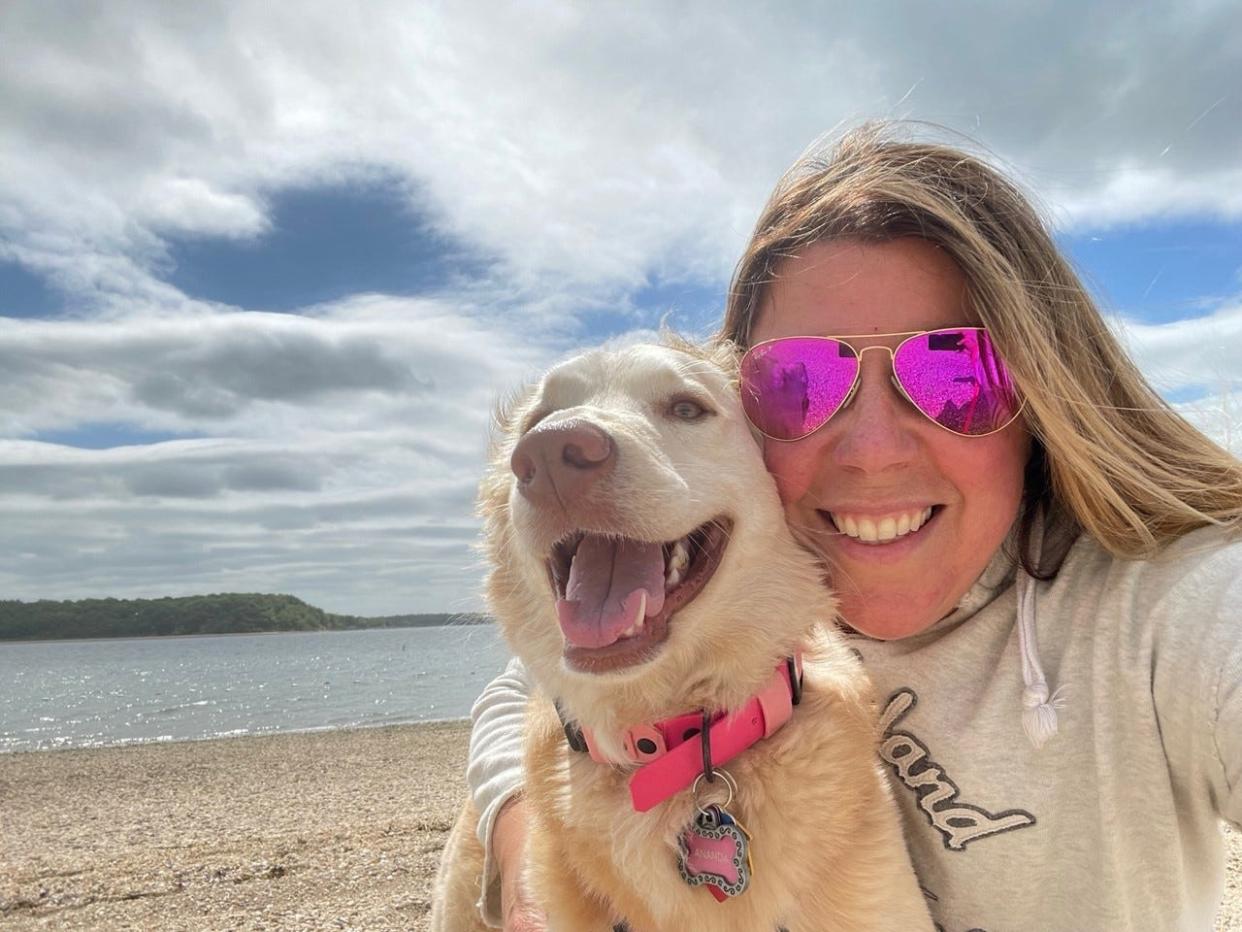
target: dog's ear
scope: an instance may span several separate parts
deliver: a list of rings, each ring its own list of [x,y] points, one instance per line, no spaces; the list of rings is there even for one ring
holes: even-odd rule
[[[536,384],[527,384],[501,398],[494,409],[491,430],[489,453],[489,458],[493,459],[501,446],[512,445],[516,440],[522,419],[528,410],[537,390]]]
[[[532,384],[523,387],[501,399],[494,410],[489,439],[487,459],[488,465],[481,480],[476,501],[476,511],[485,521],[502,520],[507,508],[511,474],[509,462],[512,449],[518,438],[522,421],[528,411],[538,388]]]
[[[683,353],[695,359],[701,360],[722,371],[731,380],[736,380],[741,354],[739,347],[731,341],[721,338],[716,338],[704,343],[696,343],[662,324],[660,332],[660,344]]]
[[[732,381],[737,381],[740,369],[740,361],[743,354],[742,348],[732,341],[722,338],[718,338],[705,345],[705,350],[709,355],[709,359],[726,373]]]
[[[729,375],[731,391],[740,392],[740,363],[745,349],[729,339],[718,337],[704,347],[711,355],[711,360]],[[764,437],[747,418],[746,423],[750,434],[757,447],[762,451],[764,444]]]

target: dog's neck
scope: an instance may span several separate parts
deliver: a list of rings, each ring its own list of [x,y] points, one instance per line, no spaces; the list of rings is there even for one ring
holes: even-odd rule
[[[603,683],[562,682],[555,696],[563,715],[598,735],[620,734],[630,727],[682,716],[706,709],[712,714],[737,710],[768,684],[777,665],[800,650],[805,639],[766,646],[741,663],[722,668],[706,664],[670,671],[659,678],[645,677],[633,682]],[[626,760],[616,754],[619,749],[605,738],[608,757],[618,761]]]
[[[570,749],[587,753],[599,764],[614,764],[618,744],[630,763],[638,767],[629,780],[632,803],[636,811],[643,812],[692,785],[701,774],[711,779],[714,771],[761,740],[777,732],[790,718],[802,695],[802,665],[800,652],[784,659],[758,692],[733,711],[714,713],[702,709],[658,721],[632,726],[619,735],[600,736],[582,728],[561,716]]]
[[[802,653],[798,650],[778,663],[762,687],[743,703],[727,709],[694,708],[670,717],[630,725],[612,741],[604,741],[588,728],[583,728],[565,716],[559,705],[557,709],[574,750],[585,749],[597,763],[618,763],[606,750],[620,744],[629,763],[641,765],[655,760],[691,739],[710,734],[710,726],[728,715],[741,715],[749,708],[759,713],[754,723],[765,737],[775,732],[785,723],[800,700],[802,677]]]

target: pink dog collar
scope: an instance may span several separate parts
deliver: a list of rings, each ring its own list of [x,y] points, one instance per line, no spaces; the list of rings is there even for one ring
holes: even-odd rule
[[[788,721],[801,696],[802,664],[801,652],[779,664],[764,688],[731,714],[720,712],[711,717],[706,741],[701,736],[705,715],[701,712],[688,713],[652,723],[633,726],[621,734],[622,743],[631,761],[642,765],[630,779],[632,804],[636,811],[644,812],[690,786],[707,765],[706,749],[710,751],[710,766],[719,767],[762,739],[774,733]],[[572,749],[588,751],[595,761],[605,762],[588,730],[567,725],[566,730]]]

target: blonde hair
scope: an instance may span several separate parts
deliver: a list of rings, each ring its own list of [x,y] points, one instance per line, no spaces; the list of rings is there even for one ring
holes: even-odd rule
[[[783,177],[762,213],[734,275],[720,337],[746,347],[767,287],[784,259],[812,244],[836,238],[882,241],[909,236],[931,241],[954,259],[967,278],[972,308],[988,331],[1026,398],[1025,419],[1033,438],[1020,525],[1019,554],[1025,568],[1043,579],[1055,574],[1065,550],[1032,556],[1030,539],[1036,515],[1042,513],[1066,545],[1082,529],[1115,555],[1131,558],[1150,556],[1161,546],[1203,525],[1236,525],[1242,517],[1242,462],[1185,421],[1151,388],[1116,339],[1028,199],[1012,182],[980,159],[948,145],[898,140],[889,124],[869,124],[844,135],[830,150],[802,157]]]

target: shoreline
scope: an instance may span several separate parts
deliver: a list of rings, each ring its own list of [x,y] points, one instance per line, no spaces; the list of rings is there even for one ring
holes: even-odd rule
[[[141,738],[105,744],[81,745],[68,745],[60,747],[0,749],[0,762],[12,755],[62,753],[72,751],[83,752],[142,747],[267,738],[285,735],[310,735],[336,731],[344,732],[363,731],[387,728],[402,728],[438,725],[469,725],[470,719],[468,715],[432,719],[352,724],[344,726],[329,725],[258,732],[230,733],[198,737],[171,737]]]
[[[0,928],[16,930],[387,929],[427,932],[432,879],[444,844],[464,797],[469,721],[453,720],[204,739],[0,754]],[[1216,931],[1242,929],[1242,832],[1227,835],[1227,889]]]
[[[223,632],[190,634],[144,635],[128,634],[78,638],[0,638],[0,648],[10,644],[19,645],[61,643],[92,643],[137,640],[170,640],[292,634],[331,633],[353,633],[362,631],[399,630],[452,627],[481,627],[495,624],[490,621],[468,621],[448,624],[427,624],[362,626],[355,628],[322,628]]]

